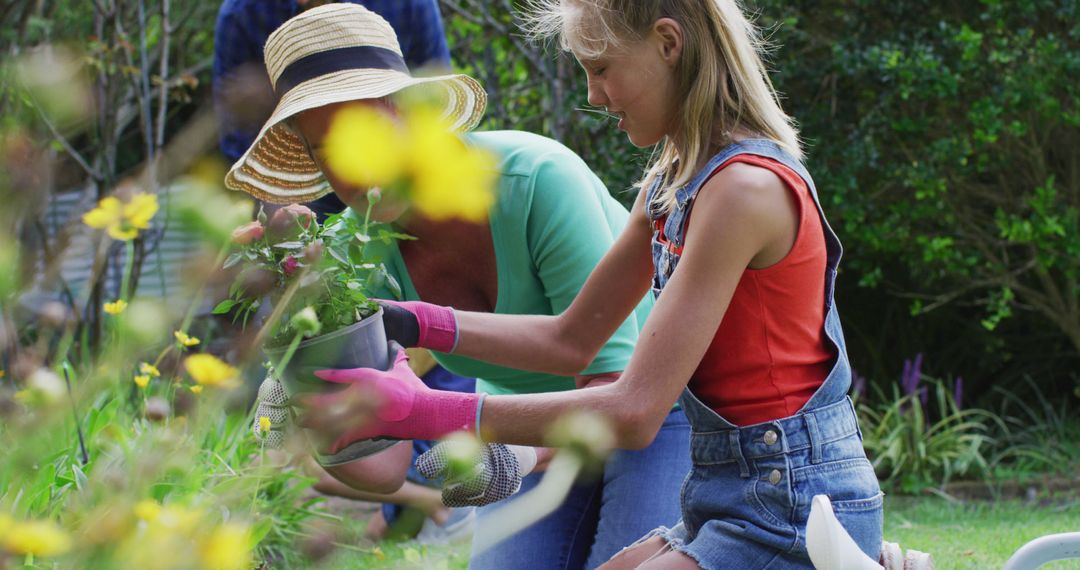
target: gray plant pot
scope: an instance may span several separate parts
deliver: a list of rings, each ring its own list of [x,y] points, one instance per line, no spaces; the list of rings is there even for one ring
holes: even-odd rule
[[[376,313],[352,325],[327,334],[314,337],[301,342],[290,360],[278,375],[290,398],[303,394],[332,392],[348,386],[340,384],[327,382],[314,376],[314,371],[322,369],[374,368],[386,371],[390,366],[387,342],[383,321],[383,311],[381,307]],[[396,444],[399,440],[375,439],[356,441],[333,455],[317,455],[318,462],[324,466],[340,465],[384,450]],[[265,351],[273,363],[283,357],[287,347],[276,347]]]

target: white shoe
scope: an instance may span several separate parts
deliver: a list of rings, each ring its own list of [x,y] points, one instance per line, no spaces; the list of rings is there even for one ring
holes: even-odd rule
[[[817,570],[881,570],[884,568],[868,556],[862,551],[837,519],[833,512],[829,498],[824,495],[817,495],[812,500],[806,531],[807,549],[811,560]]]
[[[883,541],[882,545],[882,549],[879,562],[883,566],[885,570],[904,570],[905,562],[902,550],[898,543]]]
[[[930,554],[914,550],[908,550],[905,557],[904,570],[934,570],[934,565],[932,557]]]

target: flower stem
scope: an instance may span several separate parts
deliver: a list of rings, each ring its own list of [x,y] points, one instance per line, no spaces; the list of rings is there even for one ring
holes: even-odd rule
[[[129,297],[129,292],[128,290],[134,265],[134,240],[127,240],[125,243],[125,269],[122,275],[122,282],[118,298],[122,300],[127,301]]]
[[[292,340],[290,344],[280,360],[274,367],[275,372],[280,375],[281,371],[283,371],[294,354],[303,337],[303,333],[297,333]]]
[[[261,346],[268,336],[269,332],[281,317],[292,298],[295,294],[309,269],[305,265],[301,271],[293,280],[274,308],[270,316],[257,333],[253,346]]]

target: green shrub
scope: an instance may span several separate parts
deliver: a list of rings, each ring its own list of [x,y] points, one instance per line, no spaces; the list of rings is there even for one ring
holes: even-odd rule
[[[1034,380],[1028,377],[1022,392],[1015,392],[995,387],[1002,401],[998,414],[1002,421],[996,425],[995,443],[990,462],[999,473],[1017,475],[1067,471],[1076,465],[1080,454],[1080,440],[1076,437],[1080,430],[1080,417],[1075,411],[1075,402],[1070,395],[1053,399],[1049,398]]]
[[[997,421],[993,414],[981,409],[960,409],[949,389],[940,381],[928,381],[922,388],[903,394],[895,386],[891,398],[878,405],[860,404],[859,411],[867,453],[884,487],[904,493],[914,493],[927,489],[941,488],[952,479],[977,476],[987,473],[990,465],[987,455],[993,444],[990,426]]]
[[[1080,9],[1078,1],[1045,0],[942,2],[915,0],[882,3],[851,0],[804,2],[761,0],[755,3],[775,45],[773,78],[785,97],[785,107],[800,120],[809,148],[809,165],[831,218],[846,247],[839,294],[845,310],[845,321],[860,334],[852,335],[853,362],[864,364],[871,376],[886,378],[895,371],[897,345],[928,352],[942,371],[963,375],[983,393],[991,382],[1007,385],[1038,368],[1037,381],[1048,390],[1066,380],[1064,371],[1075,369],[1080,347],[1080,161],[1075,152],[1080,140]]]

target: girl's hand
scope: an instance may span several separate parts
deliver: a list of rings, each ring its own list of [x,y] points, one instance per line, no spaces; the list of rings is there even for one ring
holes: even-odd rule
[[[388,338],[408,348],[419,347],[446,353],[454,352],[457,340],[457,322],[452,308],[418,301],[401,302],[376,299],[384,311],[384,322]]]
[[[378,437],[396,439],[436,439],[451,432],[475,429],[477,407],[481,396],[477,394],[431,390],[410,370],[405,352],[395,341],[388,343],[394,364],[388,372],[366,368],[315,371],[316,376],[329,382],[348,384],[346,388],[332,393],[311,395],[299,398],[299,405],[303,411],[297,423],[310,429],[325,453],[333,454],[353,441]]]

